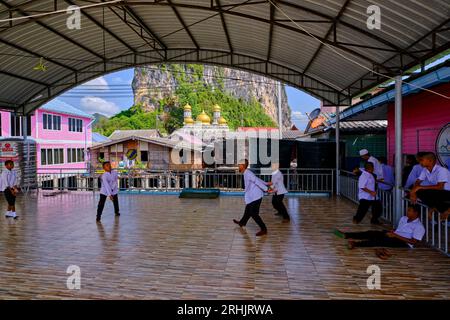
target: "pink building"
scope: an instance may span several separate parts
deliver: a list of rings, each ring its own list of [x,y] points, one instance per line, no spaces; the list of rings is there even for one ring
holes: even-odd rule
[[[408,96],[403,99],[403,125],[402,129],[403,135],[403,154],[415,154],[420,151],[429,151],[437,153],[440,161],[444,164],[446,159],[450,157],[450,148],[445,152],[439,149],[438,141],[439,135],[444,128],[450,123],[450,100],[432,93],[426,91],[422,91]],[[394,163],[395,149],[395,132],[394,103],[389,103],[387,115],[388,119],[387,137],[388,145],[388,161],[392,164]],[[444,96],[450,96],[450,83],[444,83],[439,85],[431,87],[432,90],[439,93]],[[450,136],[447,136],[447,141],[449,141]]]
[[[36,141],[37,163],[38,172],[50,172],[62,168],[67,170],[71,169],[77,171],[87,169],[87,150],[92,144],[92,129],[91,127],[94,117],[62,101],[55,99],[34,112],[34,115],[27,117],[26,126],[28,139]],[[21,117],[15,115],[9,112],[0,111],[1,139],[6,140],[12,138],[20,138],[22,135],[22,128]]]

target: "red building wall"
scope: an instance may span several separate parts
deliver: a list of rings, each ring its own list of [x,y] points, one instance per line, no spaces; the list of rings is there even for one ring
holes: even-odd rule
[[[446,124],[450,122],[450,100],[425,91],[408,96],[403,99],[403,154],[415,154],[419,151],[430,151],[435,152],[435,143],[440,130]],[[395,134],[394,103],[388,104],[388,129],[387,127],[388,162],[393,166],[395,153]],[[450,83],[446,83],[432,88],[433,91],[436,91],[446,96],[450,96]]]

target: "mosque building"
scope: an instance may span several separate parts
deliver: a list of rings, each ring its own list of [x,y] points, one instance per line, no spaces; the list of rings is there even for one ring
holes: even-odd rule
[[[221,108],[218,104],[214,105],[213,110],[213,117],[212,122],[209,115],[204,111],[201,112],[194,121],[192,117],[192,107],[188,104],[184,106],[184,118],[183,127],[177,131],[197,137],[202,137],[204,141],[207,140],[212,141],[218,138],[225,137],[226,133],[230,131],[226,120],[221,114]]]

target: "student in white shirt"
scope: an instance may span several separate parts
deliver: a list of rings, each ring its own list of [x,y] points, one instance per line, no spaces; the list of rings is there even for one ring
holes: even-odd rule
[[[8,206],[7,212],[6,212],[4,217],[17,219],[18,218],[15,207],[16,195],[18,191],[18,188],[16,184],[17,179],[17,175],[15,171],[13,171],[14,166],[14,162],[11,160],[6,160],[4,164],[5,168],[2,172],[1,177],[0,185],[1,189],[4,193]]]
[[[420,163],[422,165],[423,169],[412,190],[410,196],[411,201],[414,203],[419,199],[425,204],[431,208],[437,209],[440,213],[444,213],[449,209],[450,197],[450,174],[449,170],[437,164],[437,160],[435,154],[431,152],[427,153],[421,158]]]
[[[380,156],[379,161],[381,165],[383,173],[383,181],[378,184],[379,189],[381,190],[388,191],[392,190],[392,189],[395,184],[394,168],[393,167],[388,165],[387,163],[387,159],[385,157],[381,157]]]
[[[273,190],[272,203],[273,207],[277,210],[277,214],[282,216],[285,222],[290,220],[289,215],[285,206],[283,202],[284,197],[288,192],[284,184],[284,180],[282,172],[279,169],[279,164],[273,164],[272,167],[273,172],[272,173],[272,186]]]
[[[111,164],[110,162],[103,162],[103,168],[105,172],[101,177],[101,184],[100,197],[97,210],[97,222],[100,222],[105,203],[107,198],[113,201],[115,213],[116,216],[120,216],[119,210],[118,193],[118,175],[116,171],[112,171]]]
[[[361,157],[364,161],[372,163],[374,167],[374,172],[372,172],[376,175],[376,179],[379,181],[383,181],[384,178],[383,171],[382,167],[379,161],[375,157],[371,156],[368,150],[367,149],[363,149],[359,151]]]
[[[356,215],[353,218],[353,223],[357,224],[361,222],[365,216],[368,211],[371,206],[372,208],[372,213],[371,224],[380,224],[379,220],[378,220],[381,215],[382,208],[381,203],[377,198],[376,183],[374,175],[373,176],[374,166],[372,162],[366,162],[365,166],[365,170],[361,171],[361,174],[358,180],[358,189],[359,191],[358,196],[359,200],[359,204]]]
[[[267,183],[260,179],[256,177],[254,173],[248,169],[248,161],[249,160],[245,159],[245,163],[239,164],[239,172],[244,173],[245,197],[245,202],[246,206],[245,209],[244,214],[240,221],[233,219],[233,222],[237,224],[241,227],[245,227],[250,217],[257,223],[261,230],[255,234],[257,236],[261,236],[267,234],[267,228],[263,221],[259,215],[259,211],[263,196],[264,196],[264,192],[271,192],[268,187],[271,183]]]
[[[402,217],[399,222],[398,226],[396,230],[386,231],[388,230],[380,231],[351,232],[343,232],[336,229],[334,232],[337,236],[345,239],[349,239],[348,248],[352,249],[356,247],[396,247],[413,248],[417,243],[421,241],[425,233],[425,229],[419,218],[420,210],[417,205],[409,205],[408,208],[407,215]],[[354,241],[356,240],[362,240],[360,241]]]
[[[422,172],[423,168],[421,164],[420,164],[422,157],[428,152],[418,152],[415,157],[417,163],[413,165],[412,169],[411,169],[406,181],[404,185],[404,189],[408,190],[413,188],[415,183],[419,177]],[[426,185],[426,182],[423,182],[422,185]]]

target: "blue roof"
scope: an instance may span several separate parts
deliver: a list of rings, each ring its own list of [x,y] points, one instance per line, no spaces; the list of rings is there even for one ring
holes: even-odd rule
[[[92,142],[97,143],[101,143],[110,141],[110,139],[108,137],[104,136],[99,133],[95,132],[93,132],[92,135]]]
[[[422,74],[419,74],[413,77],[413,79],[407,82],[403,82],[402,89],[402,93],[403,97],[422,91],[422,88],[430,88],[440,84],[450,82],[450,61],[447,61],[442,64],[437,66]],[[379,93],[367,100],[358,103],[342,111],[340,115],[340,120],[344,120],[348,118],[383,105],[387,103],[395,100],[395,90],[392,85],[385,90]],[[331,125],[336,122],[336,118],[330,120]]]
[[[65,102],[58,99],[53,99],[53,100],[43,105],[40,109],[43,110],[59,113],[71,115],[80,117],[84,117],[94,119],[94,116],[91,115],[83,111],[78,109],[71,105]]]

